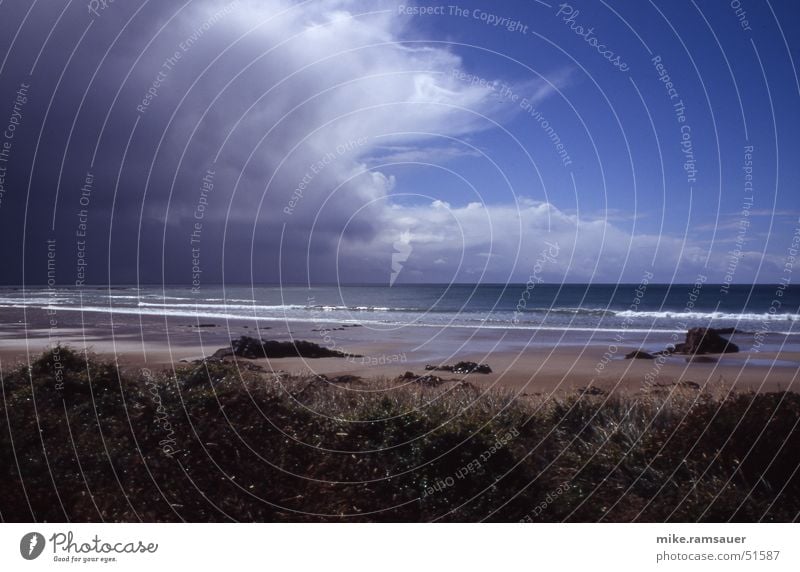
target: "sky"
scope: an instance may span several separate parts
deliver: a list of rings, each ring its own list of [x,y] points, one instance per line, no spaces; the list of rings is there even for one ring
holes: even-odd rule
[[[800,81],[800,6],[791,1],[577,1],[568,3],[463,1],[455,4],[341,0],[227,0],[79,2],[5,0],[0,6],[0,239],[3,284],[93,284],[338,283],[561,282],[636,283],[649,274],[654,282],[776,283],[790,278],[800,224]]]

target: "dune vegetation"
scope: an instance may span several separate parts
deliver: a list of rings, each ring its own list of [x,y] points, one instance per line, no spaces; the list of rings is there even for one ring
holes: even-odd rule
[[[183,364],[162,372],[127,368],[59,346],[28,365],[3,373],[0,415],[0,515],[4,521],[560,521],[794,521],[800,510],[800,394],[788,392],[755,394],[687,387],[651,387],[637,394],[514,395],[503,391],[482,391],[470,383],[431,382],[431,376],[398,380],[331,379],[275,373],[244,359]]]

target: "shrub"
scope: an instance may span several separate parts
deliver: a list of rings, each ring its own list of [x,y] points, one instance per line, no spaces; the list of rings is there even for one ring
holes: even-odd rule
[[[794,520],[800,508],[800,434],[800,395],[793,393],[735,393],[718,397],[688,388],[637,395],[567,395],[556,398],[516,398],[500,391],[484,392],[465,384],[443,384],[433,387],[382,379],[333,384],[323,378],[269,373],[243,363],[212,361],[159,373],[127,371],[93,356],[58,347],[4,377],[0,416],[0,513],[6,521],[338,521],[479,521],[662,521]]]

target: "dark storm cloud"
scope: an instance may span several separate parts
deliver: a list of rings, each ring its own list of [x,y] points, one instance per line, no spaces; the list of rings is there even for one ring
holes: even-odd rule
[[[485,117],[509,115],[489,88],[456,79],[463,67],[460,57],[444,48],[397,43],[411,21],[398,19],[394,4],[369,4],[370,15],[361,15],[363,3],[335,0],[300,3],[243,1],[233,2],[115,2],[93,15],[81,4],[43,3],[29,14],[7,59],[0,95],[6,115],[10,115],[20,83],[31,84],[13,150],[0,215],[7,283],[40,283],[47,279],[47,240],[56,240],[57,282],[71,284],[85,271],[84,283],[263,281],[388,281],[393,253],[408,246],[405,279],[422,281],[527,278],[530,264],[547,240],[559,242],[562,256],[549,270],[551,277],[589,278],[598,260],[622,264],[627,254],[644,261],[658,245],[669,253],[663,264],[703,258],[700,248],[664,237],[632,236],[601,217],[589,219],[566,214],[552,204],[519,197],[503,204],[476,202],[452,206],[436,199],[405,206],[388,200],[397,181],[380,166],[382,161],[445,161],[458,155],[481,161],[480,151],[453,139],[493,127]],[[569,70],[554,71],[550,82],[536,78],[514,88],[538,101],[549,97],[569,81]],[[3,4],[3,38],[13,37],[25,16],[24,6]]]
[[[30,92],[7,181],[8,192],[2,206],[4,248],[9,262],[5,282],[21,282],[24,259],[26,282],[41,282],[46,276],[45,243],[49,238],[57,241],[58,282],[73,282],[80,239],[74,233],[83,221],[87,282],[188,281],[193,259],[200,258],[205,280],[249,280],[251,267],[258,280],[277,280],[280,236],[285,243],[283,277],[302,281],[308,266],[321,277],[335,271],[337,245],[372,241],[378,233],[379,212],[387,207],[382,199],[392,186],[391,178],[365,169],[360,159],[374,147],[376,135],[426,127],[429,131],[456,134],[476,129],[474,116],[457,112],[453,107],[486,108],[486,91],[455,83],[446,75],[461,62],[445,50],[408,48],[394,43],[399,27],[392,15],[357,16],[350,2],[308,2],[300,9],[286,2],[114,3],[92,15],[82,3],[69,6],[55,26],[64,5],[37,5],[21,27],[3,73],[2,101],[11,102],[19,82],[30,82]],[[24,17],[23,6],[5,4],[3,37],[12,37]],[[38,49],[53,30],[31,75]],[[202,183],[210,176],[214,188]],[[361,218],[349,220],[360,209]]]

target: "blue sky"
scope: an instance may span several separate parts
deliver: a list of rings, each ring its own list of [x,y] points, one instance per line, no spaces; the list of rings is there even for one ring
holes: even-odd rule
[[[798,86],[782,34],[793,48],[799,13],[787,3],[774,4],[777,20],[765,6],[752,5],[747,16],[751,30],[742,29],[735,11],[727,2],[638,4],[637,9],[618,3],[616,13],[597,2],[573,2],[568,5],[513,2],[487,10],[485,2],[465,2],[471,16],[408,16],[416,35],[422,38],[435,34],[454,43],[451,49],[463,59],[464,72],[512,86],[541,78],[561,78],[558,91],[537,105],[567,146],[574,163],[565,169],[537,122],[520,109],[504,125],[535,158],[542,182],[505,132],[495,129],[475,135],[474,142],[502,161],[517,194],[549,202],[563,211],[592,218],[605,217],[620,229],[639,234],[675,236],[712,253],[711,274],[714,260],[725,256],[739,232],[745,197],[743,168],[745,147],[753,146],[753,198],[745,240],[747,254],[739,258],[737,272],[741,281],[753,280],[758,262],[765,261],[759,279],[769,282],[777,275],[764,253],[783,257],[800,213],[797,160]],[[681,132],[672,103],[683,101],[697,167],[696,182],[688,182],[681,147]],[[480,180],[487,202],[506,200],[491,172],[465,156],[458,167]],[[621,56],[630,69],[624,73],[613,67],[570,27],[579,24]],[[398,188],[448,187],[445,181],[430,181],[423,169],[414,176],[400,177]],[[510,32],[483,20],[485,13],[519,20],[529,25],[526,31]],[[680,97],[671,101],[652,61],[659,55]],[[451,188],[452,205],[464,200]],[[577,16],[567,23],[563,18],[576,12]],[[658,269],[674,271],[674,263]]]
[[[546,281],[638,282],[645,272],[653,272],[658,282],[693,282],[700,273],[713,282],[774,282],[786,277],[785,262],[800,217],[799,169],[800,85],[797,80],[799,9],[794,2],[604,2],[468,1],[451,4],[315,0],[311,2],[197,0],[192,2],[114,3],[96,15],[66,4],[2,5],[3,80],[0,97],[10,118],[18,87],[32,85],[8,172],[0,217],[8,264],[4,281],[43,280],[46,240],[60,239],[59,275],[66,284],[74,279],[75,213],[87,171],[92,171],[97,189],[91,200],[86,272],[91,282],[189,282],[199,257],[206,281],[388,282],[398,251],[405,258],[398,282],[526,281],[542,250],[558,243],[560,255],[538,271]],[[202,222],[202,257],[188,237],[194,227],[202,179],[213,168],[213,187]],[[166,70],[165,61],[178,50],[182,57]],[[139,110],[150,88],[156,94]]]

